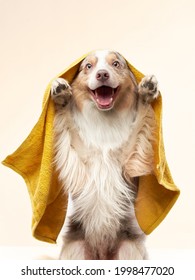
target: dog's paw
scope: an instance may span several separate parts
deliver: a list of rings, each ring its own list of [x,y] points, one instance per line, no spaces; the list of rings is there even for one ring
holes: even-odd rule
[[[69,84],[65,79],[61,78],[58,78],[52,82],[51,89],[51,97],[56,105],[61,106],[59,107],[64,107],[67,105],[71,98],[72,94],[71,88]]]
[[[148,104],[152,102],[152,101],[158,97],[159,93],[158,86],[158,82],[155,76],[153,75],[147,75],[149,76],[145,76],[141,81],[138,86],[138,92],[144,104]]]

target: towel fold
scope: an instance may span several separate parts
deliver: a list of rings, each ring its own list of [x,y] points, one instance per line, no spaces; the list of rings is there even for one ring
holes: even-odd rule
[[[40,240],[52,243],[55,243],[65,219],[68,200],[68,196],[63,190],[52,164],[53,156],[53,123],[55,111],[54,104],[50,97],[50,93],[51,81],[44,94],[42,112],[36,124],[29,135],[14,153],[8,156],[2,163],[11,168],[22,176],[26,183],[30,197],[32,206],[32,232],[34,237]],[[144,176],[139,178],[139,185],[137,198],[135,204],[135,210],[137,219],[140,226],[145,233],[149,234],[161,223],[176,201],[180,193],[179,189],[175,185],[171,176],[165,156],[162,132],[162,99],[161,94],[152,104],[154,110],[157,123],[157,143],[154,148],[155,158],[156,163],[153,175]],[[87,55],[83,55],[59,75],[55,78],[60,77],[65,78],[70,84],[77,73],[81,62]],[[145,76],[137,70],[127,61],[128,64],[138,83]]]

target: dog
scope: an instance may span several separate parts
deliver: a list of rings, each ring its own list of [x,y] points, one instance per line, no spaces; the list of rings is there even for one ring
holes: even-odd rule
[[[60,259],[83,260],[114,260],[147,259],[147,251],[145,247],[145,235],[139,226],[135,215],[134,204],[138,188],[139,176],[153,173],[154,159],[153,143],[155,143],[155,132],[156,124],[151,102],[159,96],[158,83],[154,75],[145,76],[138,85],[136,80],[122,55],[115,51],[101,50],[90,54],[81,62],[79,70],[76,76],[70,84],[63,78],[58,78],[52,82],[51,91],[51,97],[55,105],[54,136],[54,164],[65,192],[69,194],[69,202],[72,206],[66,222],[66,228],[63,238],[63,242]]]

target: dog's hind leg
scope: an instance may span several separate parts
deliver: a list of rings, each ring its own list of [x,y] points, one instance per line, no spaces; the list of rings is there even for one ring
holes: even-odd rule
[[[148,256],[147,257],[147,252],[144,244],[142,241],[134,240],[130,240],[126,239],[128,240],[123,240],[119,245],[119,247],[115,257],[115,259],[120,260],[146,260]]]
[[[71,240],[66,240],[63,245],[62,249],[61,250],[60,256],[60,260],[85,260],[85,245],[84,247],[85,241],[83,240],[79,240],[75,241]]]

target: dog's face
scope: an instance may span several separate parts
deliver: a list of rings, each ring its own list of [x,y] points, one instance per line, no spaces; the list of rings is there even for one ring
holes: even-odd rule
[[[99,110],[106,111],[111,110],[114,108],[119,110],[129,107],[134,103],[135,99],[135,94],[136,82],[134,77],[127,65],[125,60],[119,53],[111,51],[96,51],[85,58],[82,62],[80,66],[79,72],[72,85],[73,93],[76,103],[81,110],[85,101],[93,102]]]

